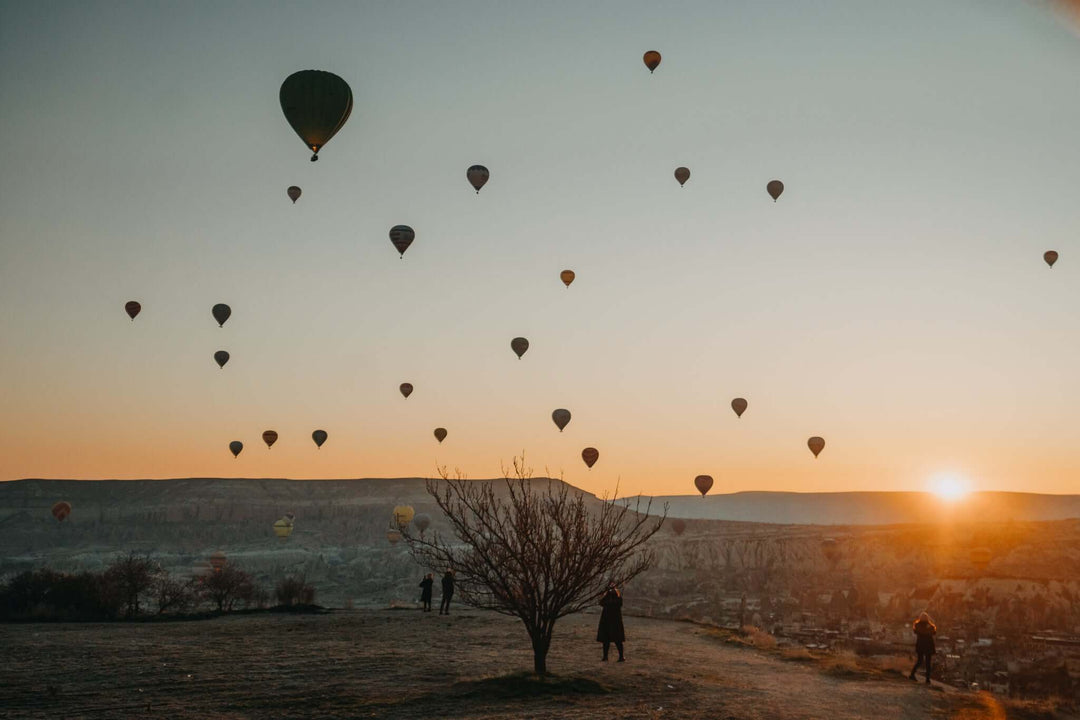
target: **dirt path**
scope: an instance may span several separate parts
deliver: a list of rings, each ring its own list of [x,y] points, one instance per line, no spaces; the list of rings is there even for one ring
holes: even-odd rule
[[[766,653],[730,646],[695,625],[628,617],[627,663],[600,663],[594,616],[567,617],[557,629],[548,669],[559,676],[576,680],[556,691],[536,693],[533,684],[489,680],[532,668],[531,650],[520,622],[467,610],[447,617],[410,611],[354,611],[321,616],[237,616],[204,621],[133,624],[0,625],[0,718],[278,718],[445,717],[478,718],[728,718],[862,720],[866,718],[990,718],[973,696],[900,680],[855,680],[832,677],[812,666],[784,661]]]

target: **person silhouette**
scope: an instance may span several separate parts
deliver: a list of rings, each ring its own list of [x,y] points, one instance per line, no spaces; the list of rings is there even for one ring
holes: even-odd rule
[[[432,603],[433,574],[429,572],[419,584],[421,588],[421,600],[423,604],[423,612],[430,612]]]
[[[625,639],[624,627],[621,613],[622,601],[621,594],[612,582],[600,602],[602,609],[596,640],[603,644],[603,653],[602,660],[607,661],[610,644],[614,643],[619,654],[618,662],[625,662],[623,643]]]
[[[926,671],[925,680],[927,684],[931,684],[932,659],[936,651],[934,639],[936,632],[936,627],[927,612],[923,612],[913,624],[913,631],[916,636],[916,646],[917,660],[909,676],[910,680],[916,680],[916,673],[925,658],[925,667]]]
[[[442,590],[442,595],[440,607],[440,615],[444,614],[449,615],[450,602],[454,592],[454,586],[455,582],[454,575],[452,570],[447,570],[441,580]]]

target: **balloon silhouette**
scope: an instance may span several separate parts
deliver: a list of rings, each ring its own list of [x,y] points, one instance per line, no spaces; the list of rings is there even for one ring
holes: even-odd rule
[[[326,441],[328,437],[327,431],[322,430],[315,430],[312,434],[312,438],[318,448],[321,448]]]
[[[415,233],[413,229],[406,225],[397,225],[392,227],[389,233],[390,240],[394,246],[399,252],[401,258],[412,243],[415,237]]]
[[[685,521],[679,518],[677,518],[672,520],[671,525],[673,532],[677,535],[682,535],[686,528],[686,525]]]
[[[708,475],[697,475],[694,481],[695,486],[702,496],[704,498],[713,485],[713,478]]]
[[[778,180],[772,180],[767,185],[767,191],[774,201],[776,201],[784,191],[784,184]]]
[[[287,194],[294,204],[298,200],[302,193],[301,187],[295,186],[290,186],[287,190]]]
[[[447,429],[439,427],[434,430],[434,435],[440,445],[447,436]]]
[[[318,152],[343,126],[351,114],[353,99],[350,87],[343,79],[331,73],[317,70],[305,70],[294,73],[285,79],[279,91],[279,98],[283,113],[290,125],[307,147],[314,151],[310,161],[318,161]]]
[[[59,501],[52,506],[51,511],[52,514],[57,521],[62,522],[70,515],[72,508],[70,504],[66,501]]]
[[[243,449],[243,443],[239,441],[231,441],[228,446],[230,451],[234,456],[235,459],[240,453]]]
[[[226,351],[220,350],[214,353],[213,357],[215,361],[219,366],[219,368],[223,368],[230,358],[230,354]]]
[[[684,186],[690,177],[690,170],[685,167],[678,167],[674,172],[674,178],[679,182],[680,186]]]
[[[212,317],[218,322],[219,327],[223,327],[224,323],[228,320],[231,315],[231,309],[228,305],[221,303],[213,305],[212,310]]]
[[[413,391],[413,385],[409,383],[403,383],[399,386],[399,390],[404,397],[407,398],[410,396]]]
[[[661,62],[661,54],[657,51],[651,50],[644,53],[643,58],[643,62],[650,71],[650,73],[654,72]]]
[[[517,337],[512,339],[510,344],[513,351],[517,356],[520,359],[529,348],[529,341],[523,337]]]
[[[808,439],[807,444],[816,459],[823,449],[825,445],[824,439],[820,437],[815,436]]]
[[[430,525],[431,519],[429,515],[425,513],[419,513],[413,519],[413,525],[423,534]]]
[[[269,450],[278,439],[278,432],[271,430],[267,430],[262,433],[262,438]]]
[[[489,178],[490,174],[487,168],[481,165],[473,165],[467,169],[467,178],[470,183],[478,194],[481,188],[485,185]]]
[[[131,319],[133,321],[137,315],[141,312],[141,304],[136,301],[128,301],[125,305],[125,310]]]
[[[599,455],[598,450],[592,447],[588,447],[582,450],[581,457],[589,469],[597,462]]]
[[[571,419],[571,412],[565,409],[556,409],[552,414],[552,419],[561,432],[570,421]]]
[[[731,401],[731,407],[739,418],[744,413],[748,406],[748,402],[743,398],[736,398]]]
[[[1045,252],[1043,256],[1045,262],[1046,262],[1051,269],[1058,259],[1059,255],[1057,251],[1051,250]]]
[[[574,280],[576,276],[574,271],[568,269],[564,270],[560,273],[560,278],[564,285],[568,288]]]

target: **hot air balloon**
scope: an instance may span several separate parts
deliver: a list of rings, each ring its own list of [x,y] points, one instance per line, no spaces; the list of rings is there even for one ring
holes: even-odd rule
[[[438,442],[442,443],[447,436],[447,429],[439,427],[434,430],[434,435]]]
[[[767,185],[767,191],[774,201],[775,202],[784,191],[784,184],[778,180],[772,180]]]
[[[644,53],[643,58],[643,62],[650,71],[650,73],[654,72],[661,62],[661,54],[657,51],[651,50]]]
[[[289,512],[284,513],[284,519],[288,521],[291,525],[295,520],[295,514],[291,511],[287,511]]]
[[[211,566],[215,572],[220,572],[227,562],[226,556],[224,552],[219,550],[214,552],[210,557],[209,561]]]
[[[287,194],[294,204],[301,197],[302,191],[300,187],[296,186],[290,186],[287,190]]]
[[[219,327],[223,327],[224,323],[228,320],[231,315],[231,308],[226,304],[220,303],[214,305],[212,309],[212,317],[218,322]]]
[[[825,441],[820,437],[815,436],[808,439],[807,444],[816,459],[823,449],[825,445]]]
[[[318,449],[327,441],[328,435],[326,431],[322,430],[315,430],[312,434],[312,438]]]
[[[57,521],[62,522],[71,514],[72,507],[68,501],[59,501],[54,504],[51,509],[51,513]]]
[[[592,447],[588,447],[582,450],[581,456],[584,462],[590,469],[597,461],[599,457],[599,453],[597,449]]]
[[[391,545],[397,544],[402,538],[401,532],[395,529],[387,530],[386,536]]]
[[[748,402],[743,398],[736,398],[731,401],[731,407],[739,418],[744,413],[748,406]]]
[[[136,301],[128,301],[125,305],[125,310],[131,319],[133,321],[138,314],[140,313],[141,309],[141,304]]]
[[[243,443],[239,441],[233,441],[229,443],[229,449],[234,456],[235,459],[240,453],[243,449]]]
[[[679,182],[680,186],[684,186],[690,177],[690,170],[685,167],[678,167],[674,172],[674,178]]]
[[[978,569],[982,570],[988,565],[992,558],[992,554],[989,548],[982,547],[980,548],[975,548],[970,551],[970,560]]]
[[[431,519],[429,515],[425,513],[419,513],[413,519],[413,525],[423,534],[430,525]]]
[[[279,519],[273,523],[273,530],[276,536],[283,539],[288,538],[291,534],[293,530],[293,524],[285,519]]]
[[[262,438],[269,450],[273,444],[277,441],[278,437],[278,432],[271,430],[267,430],[262,433]]]
[[[1051,250],[1045,252],[1043,256],[1045,262],[1046,262],[1051,269],[1058,259],[1059,255],[1057,251]]]
[[[397,225],[392,227],[389,233],[390,240],[394,246],[399,252],[402,259],[404,253],[412,243],[415,238],[415,233],[413,229],[406,225]]]
[[[697,475],[694,480],[694,485],[704,498],[713,485],[713,478],[708,475]]]
[[[564,285],[568,288],[574,280],[576,276],[574,271],[568,269],[564,270],[560,273],[560,278]]]
[[[822,553],[829,562],[835,562],[839,556],[839,546],[835,538],[828,537],[823,539],[821,545]]]
[[[523,337],[517,337],[512,339],[510,346],[520,360],[529,347],[529,341]]]
[[[398,387],[401,393],[406,399],[410,396],[413,391],[413,385],[409,383],[403,383]]]
[[[679,518],[674,518],[671,523],[671,527],[673,531],[676,535],[682,535],[686,528],[686,524],[685,521]]]
[[[280,87],[279,98],[284,115],[291,126],[304,143],[313,151],[311,161],[316,161],[320,150],[340,129],[346,122],[352,110],[353,100],[351,89],[343,79],[331,73],[317,70],[305,70],[291,74]]]
[[[556,409],[552,414],[552,419],[561,432],[570,421],[571,419],[571,412],[565,409]]]
[[[219,366],[219,368],[223,368],[230,358],[230,354],[226,351],[220,350],[214,353],[213,357],[215,361]]]
[[[415,516],[415,512],[413,507],[406,505],[400,505],[394,507],[392,514],[393,521],[398,527],[403,529],[408,526]]]
[[[467,169],[467,178],[470,183],[478,194],[481,188],[485,185],[489,178],[489,171],[485,166],[479,165],[473,165]]]

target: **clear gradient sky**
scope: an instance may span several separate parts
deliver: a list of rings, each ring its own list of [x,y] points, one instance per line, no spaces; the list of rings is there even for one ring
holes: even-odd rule
[[[697,473],[714,475],[715,490],[919,490],[940,473],[952,473],[976,488],[1076,493],[1080,480],[1080,39],[1042,6],[1015,0],[854,0],[660,3],[620,2],[1,3],[0,19],[0,478],[321,477],[431,476],[437,463],[488,478],[524,448],[532,465],[595,492],[690,493]],[[314,163],[281,114],[277,90],[287,74],[309,67],[339,73],[355,93],[352,117]],[[399,222],[416,228],[416,242],[400,261],[386,234]],[[466,183],[465,168],[487,164],[492,178],[478,197]],[[230,303],[234,317],[220,330],[209,315],[216,302]],[[640,58],[650,48],[664,53],[661,67],[650,76]],[[804,444],[809,435],[824,435],[828,445],[816,462]],[[600,450],[599,464],[587,472],[578,455],[589,444]],[[559,406],[574,414],[563,434],[549,418]],[[788,187],[775,205],[763,189],[775,177]],[[519,334],[533,345],[519,362],[508,345]],[[680,190],[671,173],[689,165],[693,178]],[[741,420],[728,407],[737,395],[751,403]],[[282,439],[268,452],[259,435],[272,427]],[[122,308],[132,298],[144,305],[134,324]],[[309,436],[318,427],[331,437],[318,452]],[[210,357],[220,348],[233,354],[224,371]],[[578,272],[569,291],[558,280],[564,267]],[[1062,254],[1052,271],[1041,260],[1047,248]],[[295,206],[284,195],[292,183],[305,191]],[[226,447],[235,438],[247,447],[236,461]],[[407,401],[396,388],[406,380],[417,388]],[[442,446],[431,435],[436,425],[450,430]]]

